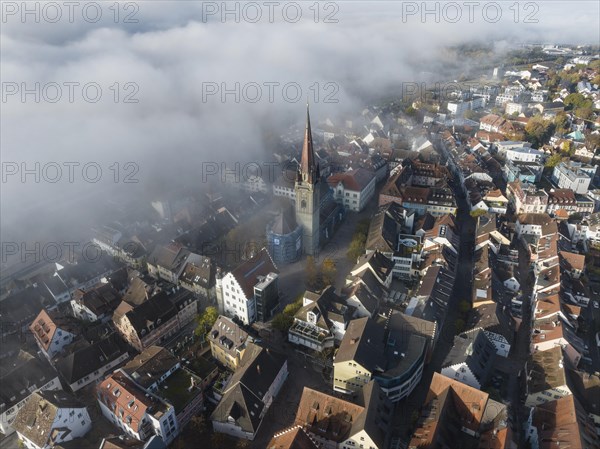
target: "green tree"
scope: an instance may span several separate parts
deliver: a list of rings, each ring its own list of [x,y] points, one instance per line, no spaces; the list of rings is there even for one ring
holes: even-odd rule
[[[487,211],[480,209],[476,209],[478,210],[471,211],[470,214],[472,217],[476,218],[480,216],[484,215],[488,212]]]
[[[325,258],[322,263],[321,270],[323,283],[326,285],[334,285],[337,270],[334,259],[329,258]]]
[[[564,112],[559,112],[556,116],[554,120],[554,124],[556,128],[556,132],[560,134],[564,134],[568,131],[569,127],[569,122],[567,114]]]
[[[579,118],[586,120],[587,120],[591,119],[593,114],[593,110],[591,106],[583,106],[585,107],[576,108],[574,111],[574,115]]]
[[[365,249],[366,241],[370,225],[370,219],[364,219],[357,223],[354,234],[348,249],[347,253],[347,257],[354,262],[364,253]]]
[[[567,156],[573,156],[575,152],[575,148],[572,142],[573,141],[566,141],[561,144],[561,153]]]
[[[580,93],[573,93],[566,96],[563,103],[567,106],[571,106],[575,108],[580,108],[584,107],[591,106],[592,101],[587,99]]]
[[[195,330],[195,334],[198,336],[204,336],[212,327],[216,321],[219,315],[218,311],[216,307],[208,306],[202,314],[197,317],[197,322],[198,324]]]
[[[275,329],[281,332],[286,333],[292,325],[294,321],[293,316],[288,315],[284,313],[279,313],[274,316],[271,322],[271,326]]]
[[[473,110],[468,110],[464,112],[463,117],[470,120],[475,119],[475,118],[477,115],[477,113]]]
[[[286,333],[292,325],[294,321],[294,316],[302,306],[303,302],[303,295],[300,295],[295,301],[285,306],[282,312],[274,316],[273,320],[271,322],[271,326],[275,329],[280,331]]]
[[[553,132],[553,125],[551,121],[543,119],[542,117],[537,116],[530,119],[525,127],[525,136],[527,141],[531,142],[534,147],[539,147],[546,143]]]
[[[300,298],[299,298],[292,303],[286,305],[283,311],[283,313],[289,316],[293,317],[302,306],[303,302],[303,299],[301,295]]]
[[[562,156],[558,153],[554,153],[547,159],[545,163],[545,167],[550,168],[554,168],[557,164],[561,162],[562,158]]]
[[[586,137],[586,145],[590,151],[594,151],[596,149],[600,148],[600,134],[595,134],[589,133]]]

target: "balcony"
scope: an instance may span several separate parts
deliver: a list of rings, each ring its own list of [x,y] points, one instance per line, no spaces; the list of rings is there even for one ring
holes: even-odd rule
[[[296,321],[292,326],[288,332],[295,334],[301,338],[311,340],[317,343],[322,344],[326,340],[333,337],[329,332],[319,328],[317,328],[304,322]]]

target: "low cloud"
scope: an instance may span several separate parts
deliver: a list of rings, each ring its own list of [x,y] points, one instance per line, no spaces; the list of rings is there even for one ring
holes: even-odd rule
[[[382,96],[401,83],[420,81],[424,71],[442,78],[455,75],[456,67],[470,69],[470,61],[457,61],[447,48],[461,43],[493,43],[498,54],[513,48],[515,41],[598,43],[598,2],[530,2],[532,9],[519,2],[518,15],[508,2],[500,2],[502,17],[494,24],[476,8],[473,23],[468,20],[466,5],[458,1],[462,16],[458,23],[448,23],[452,10],[422,16],[422,2],[342,2],[320,7],[317,23],[308,3],[301,3],[303,17],[295,23],[276,13],[272,22],[264,18],[256,24],[217,14],[206,15],[210,2],[138,2],[134,23],[125,23],[126,3],[121,3],[117,21],[106,3],[101,3],[103,18],[94,24],[76,14],[73,21],[50,23],[42,16],[39,24],[5,7],[17,2],[3,2],[1,42],[3,91],[0,146],[2,163],[28,164],[24,167],[34,171],[37,163],[50,174],[51,164],[76,163],[74,183],[66,181],[66,174],[57,182],[35,181],[35,173],[20,179],[21,172],[2,181],[2,228],[33,236],[69,227],[86,229],[100,199],[129,197],[147,201],[149,197],[182,182],[193,183],[202,161],[262,160],[265,156],[262,130],[302,122],[306,97],[310,98],[314,120],[360,112],[364,99]],[[103,172],[98,182],[89,182],[78,169],[88,163],[98,164]],[[123,167],[128,163],[137,164],[136,183],[122,183]],[[535,10],[536,23],[524,23],[526,16]],[[262,89],[260,100],[253,102],[257,85]],[[325,23],[325,17],[333,12],[336,23]],[[231,93],[221,96],[225,88],[238,94]],[[115,171],[119,171],[119,182],[115,182]]]

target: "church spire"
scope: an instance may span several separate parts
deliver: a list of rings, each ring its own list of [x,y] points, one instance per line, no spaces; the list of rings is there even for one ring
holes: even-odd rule
[[[319,168],[315,160],[309,112],[309,106],[307,101],[307,108],[306,125],[301,157],[300,171],[299,176],[299,181],[304,181],[313,184],[317,182],[320,176],[319,173]]]

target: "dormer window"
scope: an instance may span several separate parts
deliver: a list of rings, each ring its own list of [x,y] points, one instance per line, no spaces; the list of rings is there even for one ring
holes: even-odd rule
[[[316,314],[313,312],[308,312],[307,314],[308,322],[312,324],[316,324],[317,318]]]

